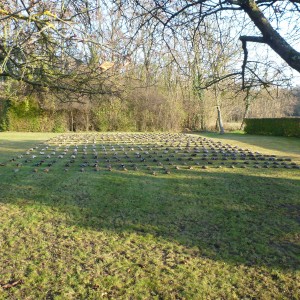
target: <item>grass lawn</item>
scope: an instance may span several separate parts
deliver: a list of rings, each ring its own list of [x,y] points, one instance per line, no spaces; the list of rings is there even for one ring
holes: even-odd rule
[[[87,169],[83,173],[77,167],[65,172],[61,161],[49,172],[43,172],[41,167],[36,173],[31,163],[16,169],[17,160],[0,167],[0,299],[300,299],[300,170],[279,168],[215,168],[203,169],[196,167],[191,170],[183,167],[166,175],[157,168],[157,176],[153,176],[145,167],[125,172],[115,169],[111,172],[102,168],[97,172]],[[291,158],[295,162],[300,163],[300,139],[253,136],[237,134],[220,135],[214,134],[202,134],[207,138],[269,154]],[[58,134],[17,133],[0,133],[0,164]]]

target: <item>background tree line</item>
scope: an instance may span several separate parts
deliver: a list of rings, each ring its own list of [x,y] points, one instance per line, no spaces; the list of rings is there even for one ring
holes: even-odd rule
[[[17,95],[13,98],[1,98],[1,106],[0,110],[1,122],[0,126],[1,130],[21,131],[52,131],[56,132],[97,130],[102,131],[149,131],[212,130],[218,130],[216,105],[214,92],[210,90],[204,92],[202,101],[191,90],[169,89],[164,84],[146,89],[140,89],[139,93],[134,92],[128,93],[121,97],[103,96],[96,95],[88,99],[83,99],[79,102],[59,103],[55,96],[47,94],[46,98],[34,93]],[[296,96],[292,95],[289,90],[279,89],[274,89],[270,91],[260,91],[259,95],[252,96],[250,100],[250,107],[246,117],[272,117],[299,116],[300,108],[299,90],[295,90]],[[222,92],[220,97],[222,104],[222,113],[225,130],[239,130],[245,114],[245,93],[240,92],[237,97],[231,89],[230,91]]]
[[[241,31],[237,29],[240,22],[236,15],[222,14],[218,12],[206,16],[199,22],[190,19],[187,27],[182,25],[186,22],[183,8],[188,4],[184,2],[166,20],[167,7],[154,5],[152,12],[140,2],[86,1],[15,1],[3,1],[0,8],[0,79],[0,125],[2,130],[60,131],[71,130],[130,130],[134,131],[167,130],[207,130],[218,129],[224,123],[226,129],[238,129],[245,117],[279,117],[299,114],[299,89],[289,88],[291,76],[286,65],[269,56],[269,52],[248,46],[247,53],[256,57],[245,65],[245,50],[236,38]],[[179,17],[178,21],[169,26],[170,22]],[[193,15],[194,11],[189,11],[189,16]]]

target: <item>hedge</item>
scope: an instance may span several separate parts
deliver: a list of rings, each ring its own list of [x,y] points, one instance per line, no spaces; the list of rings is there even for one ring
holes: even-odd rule
[[[296,137],[300,137],[300,117],[293,118],[253,118],[245,119],[245,132],[249,134],[267,135],[278,136]]]
[[[31,100],[27,100],[20,102],[13,102],[9,100],[5,100],[0,102],[0,131],[39,132],[64,132],[68,130],[68,120],[63,112],[50,113],[39,108],[38,104]]]

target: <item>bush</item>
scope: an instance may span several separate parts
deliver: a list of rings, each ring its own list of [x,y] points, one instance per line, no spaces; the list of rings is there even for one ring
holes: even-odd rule
[[[67,119],[64,113],[57,112],[55,113],[48,111],[46,111],[40,108],[37,101],[33,98],[26,97],[20,101],[14,101],[10,100],[2,101],[0,108],[0,131],[17,131],[24,132],[28,131],[35,132],[65,132],[68,128]]]
[[[135,126],[135,121],[130,112],[126,104],[115,98],[114,101],[108,102],[103,102],[98,108],[93,110],[92,121],[93,119],[93,127],[98,131],[135,131],[136,127]]]
[[[61,133],[68,131],[68,126],[66,118],[63,114],[56,114],[54,118],[54,121],[52,127],[52,132]]]
[[[0,131],[7,131],[9,127],[9,123],[8,114],[7,116],[10,106],[11,106],[11,102],[8,100],[2,100],[2,102],[0,98]]]
[[[6,127],[2,129],[13,131],[40,131],[40,116],[41,112],[36,102],[28,97],[26,97],[21,101],[8,100],[9,105],[5,111],[5,116],[2,117],[5,119]]]
[[[299,137],[300,137],[300,118],[266,118],[256,119],[245,119],[245,132],[249,134],[269,135],[276,136]]]

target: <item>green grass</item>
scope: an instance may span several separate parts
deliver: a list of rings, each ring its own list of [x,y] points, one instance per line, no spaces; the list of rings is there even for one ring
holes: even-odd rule
[[[242,147],[246,147],[250,148],[254,151],[260,151],[267,154],[270,153],[281,156],[285,157],[289,156],[295,161],[300,162],[300,139],[293,137],[273,137],[258,135],[251,135],[241,132],[237,133],[230,133],[223,135],[216,133],[204,133],[200,135],[210,138],[218,139],[224,143],[234,144]]]
[[[33,173],[31,167],[24,166],[15,174],[13,163],[0,168],[0,299],[300,299],[300,293],[300,171],[292,169],[240,169],[218,168],[186,170],[182,169],[168,175],[158,172],[158,176],[152,176],[143,169],[137,172],[105,171],[81,173],[77,171],[64,173],[59,167],[48,173],[41,172]],[[252,136],[236,134],[223,135],[206,134],[202,136],[221,140],[225,143],[235,144],[268,154],[278,154],[300,162],[300,139]],[[56,134],[0,133],[0,163]]]

